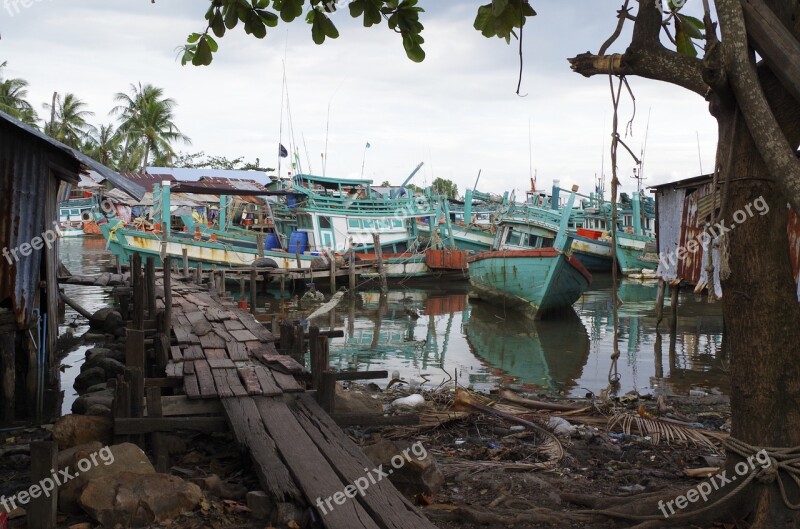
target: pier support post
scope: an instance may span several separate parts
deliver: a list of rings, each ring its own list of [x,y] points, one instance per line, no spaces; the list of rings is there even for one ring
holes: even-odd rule
[[[291,323],[287,321],[281,321],[280,324],[279,349],[284,354],[288,354],[292,350],[293,336],[293,327]]]
[[[252,315],[256,315],[257,309],[256,301],[257,299],[257,273],[255,268],[250,269],[250,311]]]
[[[325,371],[322,374],[321,387],[317,393],[319,405],[329,414],[332,414],[335,410],[335,395],[337,379],[337,372]]]
[[[356,290],[355,261],[355,254],[354,249],[351,244],[349,251],[348,273],[349,283],[349,288],[351,295],[354,295]]]
[[[32,529],[52,529],[56,528],[57,516],[58,488],[46,494],[40,494],[32,499],[27,511],[27,528]],[[31,470],[31,480],[33,484],[40,483],[46,479],[52,480],[53,469],[58,469],[57,455],[58,451],[57,443],[52,441],[32,442],[30,446]]]
[[[158,431],[151,434],[151,445],[155,454],[156,466],[156,471],[160,473],[167,473],[169,468],[168,451],[164,442],[164,435]],[[147,411],[148,418],[159,418],[163,416],[163,411],[161,397],[161,387],[146,387]]]
[[[168,338],[170,337],[172,325],[172,285],[171,276],[172,272],[170,266],[172,262],[171,257],[166,257],[164,263],[163,281],[164,295],[164,326],[165,332]]]
[[[264,250],[265,252],[264,245],[265,245],[263,232],[261,233],[256,236],[256,240],[258,257],[260,258],[264,257]]]
[[[388,295],[388,288],[386,275],[382,253],[382,250],[380,240],[380,235],[377,233],[373,233],[373,239],[377,260],[379,277],[380,279],[380,291],[382,296]]]
[[[16,376],[15,339],[16,333],[0,334],[0,370],[0,386],[2,393],[0,396],[0,418],[5,423],[11,423],[15,415],[15,392]]]
[[[182,257],[183,273],[184,277],[188,277],[189,275],[189,267],[188,250],[185,246],[183,249],[182,247]]]
[[[677,329],[678,307],[678,302],[679,286],[673,286],[671,293],[671,318],[670,327],[671,333],[675,333]]]
[[[336,258],[335,254],[331,251],[329,259],[330,259],[330,290],[331,294],[336,294]]]
[[[295,323],[293,329],[293,338],[291,346],[291,356],[300,364],[304,366],[305,364],[305,336],[302,323]]]
[[[156,297],[155,274],[155,263],[153,257],[147,257],[146,264],[145,283],[147,299],[147,312],[149,320],[156,320]]]
[[[655,310],[656,310],[656,326],[658,327],[663,319],[663,312],[665,296],[666,284],[665,280],[659,279],[657,295]]]
[[[199,286],[202,282],[202,266],[198,261],[196,268],[194,270],[195,274],[194,283]]]

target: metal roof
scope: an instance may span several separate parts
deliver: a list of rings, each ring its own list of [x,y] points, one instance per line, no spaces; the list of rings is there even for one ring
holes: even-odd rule
[[[304,181],[311,182],[322,185],[323,187],[334,186],[370,186],[374,181],[367,179],[345,179],[302,174],[296,174],[294,177],[295,181]]]
[[[124,191],[133,197],[139,199],[144,195],[144,189],[132,182],[123,178],[116,172],[84,154],[48,136],[42,132],[20,121],[1,111],[0,112],[0,120],[18,128],[25,133],[35,137],[58,149],[87,167],[99,173],[116,187]]]

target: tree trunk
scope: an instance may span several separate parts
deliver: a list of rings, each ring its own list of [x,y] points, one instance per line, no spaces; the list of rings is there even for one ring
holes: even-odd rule
[[[797,347],[800,342],[800,312],[790,258],[787,231],[787,203],[774,179],[767,172],[743,120],[726,117],[721,122],[721,128],[736,126],[735,130],[725,226],[737,226],[729,233],[730,277],[722,283],[727,353],[731,362],[731,388],[732,436],[755,447],[800,447],[800,362],[797,358]],[[785,507],[776,483],[767,484],[754,480],[738,499],[730,504],[736,516],[747,520],[752,528],[800,527],[800,514]],[[764,216],[753,210],[752,203],[762,196],[770,210]],[[733,467],[743,459],[730,453],[726,467],[730,476],[738,476]],[[746,211],[749,204],[754,214],[738,225],[733,219],[736,213]],[[798,492],[789,487],[792,496]]]

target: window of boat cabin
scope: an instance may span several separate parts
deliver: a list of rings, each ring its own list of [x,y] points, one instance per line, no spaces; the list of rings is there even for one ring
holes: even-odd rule
[[[508,235],[506,241],[507,244],[517,246],[521,245],[522,234],[519,232],[513,230],[513,228],[509,228]]]
[[[349,220],[348,218],[348,227],[354,229],[361,229],[361,220],[359,219],[350,218]]]
[[[298,228],[313,229],[313,222],[310,215],[304,214],[297,214],[297,224]]]
[[[332,228],[332,224],[331,217],[327,216],[320,216],[319,219],[319,225],[320,229],[330,229]]]
[[[375,229],[375,221],[371,219],[365,219],[361,222],[363,223],[363,228],[368,230],[372,230]]]

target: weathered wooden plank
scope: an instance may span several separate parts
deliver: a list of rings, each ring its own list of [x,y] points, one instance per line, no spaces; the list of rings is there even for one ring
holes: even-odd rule
[[[183,362],[169,362],[166,367],[166,378],[183,378]]]
[[[202,338],[203,337],[213,330],[212,324],[205,319],[196,321],[192,325],[191,332],[196,335]]]
[[[264,396],[274,396],[281,395],[283,392],[275,380],[271,372],[263,366],[259,365],[254,367],[255,372],[260,384]]]
[[[187,312],[185,315],[189,322],[193,325],[200,322],[204,321],[208,322],[203,312],[198,311],[196,312]]]
[[[249,358],[249,356],[245,345],[235,341],[226,341],[226,347],[228,354],[229,358],[235,362],[243,361],[247,361]]]
[[[255,320],[252,315],[246,315],[242,314],[240,320],[243,325],[255,335],[258,340],[265,342],[275,342],[275,337],[271,332],[265,328],[263,324]]]
[[[248,395],[254,396],[263,394],[260,385],[259,380],[254,367],[243,367],[238,369],[238,374],[243,383],[244,386],[247,391]]]
[[[250,331],[245,329],[245,330],[234,331],[230,331],[231,336],[235,339],[240,342],[256,341],[259,339]]]
[[[351,482],[343,480],[329,462],[319,451],[316,445],[302,427],[284,402],[264,397],[254,397],[255,402],[265,428],[274,441],[283,459],[289,467],[306,496],[313,502],[317,498],[328,498],[343,490]],[[334,505],[333,509],[322,515],[326,529],[377,529],[381,527],[373,521],[359,501],[351,500],[341,505]],[[364,476],[363,465],[359,476]],[[372,464],[365,467],[371,468]]]
[[[227,383],[230,389],[235,397],[244,397],[248,395],[248,390],[244,386],[241,381],[239,377],[238,372],[235,368],[224,369],[227,379]]]
[[[193,333],[190,332],[188,336],[188,343],[195,345],[197,345],[201,344],[201,341],[199,337]]]
[[[275,371],[271,371],[271,373],[280,388],[284,392],[301,392],[305,389],[297,382],[293,376],[283,373]]]
[[[213,329],[215,333],[221,337],[226,343],[230,342],[234,340],[227,330],[222,322],[217,322],[212,324]]]
[[[279,371],[288,374],[297,375],[302,374],[306,371],[304,367],[298,363],[295,359],[287,355],[281,355],[263,354],[261,357],[267,366],[274,371]]]
[[[194,361],[185,361],[184,364],[184,374],[195,374],[194,363]]]
[[[205,358],[205,356],[202,347],[199,345],[190,345],[183,351],[184,359],[187,360],[201,360]]]
[[[186,301],[195,305],[199,307],[206,307],[210,306],[210,299],[205,296],[198,293],[187,293],[184,297]]]
[[[224,320],[224,327],[229,331],[241,330],[245,329],[244,325],[239,321],[234,319]]]
[[[224,349],[205,349],[205,355],[210,367],[213,369],[224,368],[235,368],[235,364],[228,357]]]
[[[218,397],[216,390],[213,376],[209,364],[204,360],[196,360],[194,363],[195,372],[197,376],[198,385],[200,390],[200,395],[203,397]]]
[[[229,381],[227,379],[226,369],[213,369],[212,372],[215,384],[216,384],[216,391],[220,398],[227,398],[235,396],[233,392],[229,385]]]
[[[240,399],[225,399],[220,402],[225,410],[227,419],[239,443],[249,450],[260,483],[264,490],[270,494],[275,501],[282,502],[287,501],[299,503],[304,501],[303,496],[294,480],[279,455],[274,441],[267,433],[264,427],[263,422],[254,402],[250,397]]]
[[[421,422],[418,414],[394,415],[385,416],[377,413],[343,413],[339,414],[335,413],[330,416],[337,425],[341,427],[352,426],[378,426],[411,425],[417,425]]]
[[[195,374],[192,370],[192,373],[184,373],[184,390],[188,398],[193,399],[201,397],[198,382]]]
[[[173,361],[181,361],[183,360],[183,356],[182,349],[178,346],[171,346],[170,349],[170,356]]]
[[[200,343],[204,349],[225,349],[226,345],[225,341],[218,335],[213,331],[200,338]]]
[[[176,430],[186,430],[212,432],[227,428],[228,424],[224,417],[168,417],[154,418],[116,418],[114,421],[114,428],[115,434],[120,435],[143,434],[157,432],[170,432]]]
[[[364,477],[364,469],[375,466],[366,456],[325,413],[309,395],[301,395],[292,408],[295,418],[306,434],[315,444],[318,451],[333,468],[344,483],[352,483],[356,480]],[[353,501],[358,501],[370,516],[380,527],[388,529],[436,529],[387,479],[371,484],[367,494],[357,496]],[[329,515],[324,516],[326,523]]]

